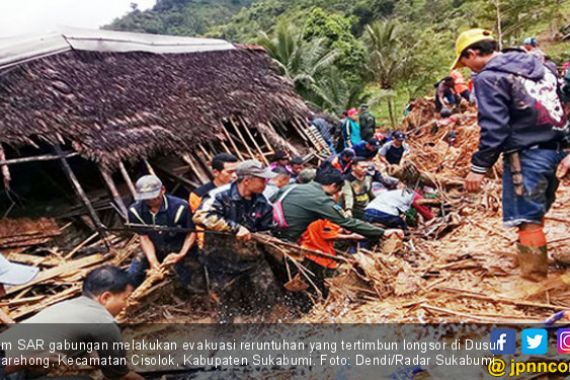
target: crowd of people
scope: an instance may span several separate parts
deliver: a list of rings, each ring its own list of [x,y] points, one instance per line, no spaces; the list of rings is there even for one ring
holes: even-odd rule
[[[181,285],[190,290],[199,290],[201,285],[219,298],[218,319],[228,323],[241,313],[260,315],[270,311],[283,294],[273,256],[267,255],[258,234],[268,234],[307,249],[303,264],[313,275],[317,295],[327,295],[324,279],[336,275],[336,244],[344,244],[347,252],[354,252],[358,247],[371,248],[380,240],[390,237],[404,238],[412,212],[427,220],[434,217],[431,209],[425,206],[425,197],[434,196],[429,188],[408,188],[382,171],[384,165],[400,165],[409,151],[404,132],[395,131],[389,136],[378,136],[375,122],[366,105],[348,110],[336,129],[325,117],[314,115],[311,120],[333,153],[317,167],[310,167],[302,157],[291,157],[284,151],[276,152],[268,167],[256,160],[241,161],[229,153],[216,154],[211,163],[212,181],[192,191],[187,201],[169,194],[159,178],[153,175],[142,176],[136,183],[137,200],[128,208],[129,225],[139,234],[141,253],[134,258],[128,270],[106,265],[94,270],[85,278],[81,297],[53,305],[1,335],[0,341],[26,333],[30,323],[60,323],[58,328],[41,330],[46,340],[93,341],[118,341],[122,339],[113,318],[123,310],[132,291],[144,281],[149,271],[158,271],[171,266],[176,273]],[[450,75],[437,84],[436,102],[443,117],[462,101],[476,103],[481,134],[477,152],[473,153],[471,171],[465,179],[465,190],[474,192],[480,189],[486,174],[503,155],[503,218],[505,225],[518,229],[518,260],[522,277],[535,282],[545,279],[548,272],[547,245],[543,219],[554,201],[559,179],[570,173],[570,156],[566,154],[570,134],[564,104],[570,102],[570,75],[564,72],[567,85],[539,49],[536,39],[525,39],[523,48],[499,53],[497,42],[489,31],[473,28],[461,34],[456,43],[456,58]],[[14,285],[29,281],[38,273],[37,269],[9,262],[0,255],[0,294],[4,292],[3,284]],[[125,365],[101,365],[108,378],[142,379]],[[28,365],[0,365],[0,378],[26,370]],[[99,356],[125,358],[125,351],[99,352]],[[459,70],[466,67],[476,74],[467,84]],[[0,360],[12,354],[0,349]]]

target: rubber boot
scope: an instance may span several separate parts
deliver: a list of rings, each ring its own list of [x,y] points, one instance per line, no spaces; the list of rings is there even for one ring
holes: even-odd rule
[[[517,244],[518,252],[518,261],[521,272],[521,277],[533,281],[538,282],[547,278],[548,269],[547,250],[547,246],[538,247],[534,247]]]

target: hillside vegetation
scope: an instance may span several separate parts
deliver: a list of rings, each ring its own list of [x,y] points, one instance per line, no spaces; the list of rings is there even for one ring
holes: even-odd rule
[[[517,46],[527,36],[537,36],[543,49],[558,63],[570,59],[570,45],[561,38],[570,33],[570,0],[355,0],[350,2],[345,0],[159,0],[151,10],[143,11],[134,8],[132,12],[108,25],[108,29],[179,35],[216,37],[243,43],[257,43],[263,45],[280,66],[282,73],[294,83],[297,90],[307,101],[327,111],[336,113],[365,101],[371,103],[381,120],[389,124],[398,123],[404,105],[410,97],[426,94],[433,90],[433,84],[448,73],[452,61],[454,41],[458,32],[471,27],[481,27],[493,30],[504,46]]]

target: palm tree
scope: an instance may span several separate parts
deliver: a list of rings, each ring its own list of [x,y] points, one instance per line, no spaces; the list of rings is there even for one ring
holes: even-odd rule
[[[367,68],[375,79],[384,93],[392,93],[396,85],[402,78],[409,58],[406,54],[398,35],[398,24],[393,21],[382,21],[366,26],[366,44],[369,52]],[[393,106],[393,96],[386,97],[392,126],[395,126]]]
[[[282,74],[293,82],[298,92],[302,95],[306,95],[310,88],[316,81],[318,75],[334,64],[338,56],[337,50],[330,50],[325,47],[323,40],[319,38],[308,41],[303,39],[303,33],[298,32],[290,24],[281,21],[277,26],[274,36],[270,37],[266,32],[260,32],[257,43],[265,48],[267,52],[282,71]]]
[[[310,87],[312,95],[308,100],[323,110],[339,115],[352,106],[359,103],[364,103],[362,92],[364,85],[361,81],[354,84],[344,78],[341,72],[337,67],[333,66],[325,71]]]

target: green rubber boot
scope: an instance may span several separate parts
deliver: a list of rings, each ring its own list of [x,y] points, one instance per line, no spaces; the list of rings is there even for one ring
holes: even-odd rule
[[[518,261],[521,272],[521,277],[533,281],[538,282],[547,278],[548,269],[547,250],[547,246],[537,247],[525,246],[517,243],[518,253]]]

